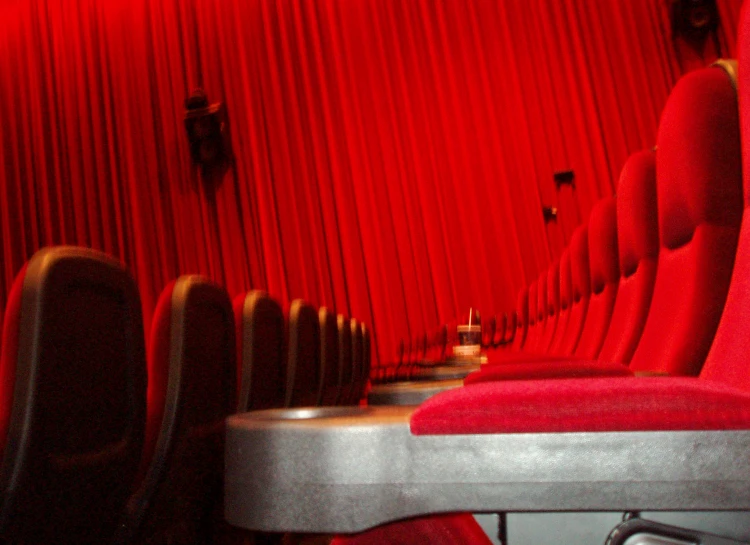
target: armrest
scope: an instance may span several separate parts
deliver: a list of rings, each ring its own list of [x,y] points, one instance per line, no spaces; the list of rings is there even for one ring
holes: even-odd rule
[[[225,513],[229,523],[254,530],[329,533],[357,532],[382,523],[419,515],[449,512],[490,512],[587,510],[612,511],[645,510],[750,510],[750,431],[654,431],[546,433],[492,433],[469,435],[413,435],[409,429],[413,408],[340,408],[261,411],[232,416],[227,421]]]

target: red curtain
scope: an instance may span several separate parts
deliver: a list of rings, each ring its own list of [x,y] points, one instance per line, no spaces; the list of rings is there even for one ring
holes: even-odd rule
[[[21,264],[39,247],[49,244],[81,244],[105,250],[129,264],[139,282],[147,323],[161,287],[180,273],[203,273],[236,293],[253,287],[265,289],[286,303],[297,296],[364,320],[374,327],[376,358],[391,358],[400,339],[424,332],[476,305],[486,313],[512,309],[516,291],[541,271],[560,252],[596,200],[612,193],[622,164],[630,153],[654,144],[660,110],[680,73],[733,53],[740,0],[719,0],[721,23],[716,39],[694,48],[671,36],[667,1],[447,0],[3,0],[0,4],[0,188],[2,252],[0,304]],[[191,166],[182,123],[184,98],[198,85],[227,106],[235,162],[218,187],[208,188]],[[575,188],[556,189],[552,173],[571,168],[575,173]],[[541,206],[558,206],[558,222],[544,225]]]

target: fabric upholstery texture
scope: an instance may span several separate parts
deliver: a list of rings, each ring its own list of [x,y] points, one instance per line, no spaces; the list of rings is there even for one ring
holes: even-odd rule
[[[727,385],[692,377],[620,378],[622,377],[538,381],[514,381],[474,384],[439,394],[423,403],[414,413],[411,420],[411,431],[415,434],[543,433],[616,431],[701,430],[750,429],[750,393]]]
[[[602,361],[629,363],[640,339],[648,314],[653,293],[659,248],[656,187],[656,159],[654,150],[645,150],[633,154],[623,167],[617,190],[617,230],[620,276],[617,295],[610,325],[599,356]]]
[[[642,337],[631,362],[633,370],[647,369],[677,374],[697,375],[706,357],[724,306],[735,257],[742,213],[742,175],[737,97],[736,92],[727,74],[719,68],[706,68],[688,74],[677,83],[664,109],[659,128],[656,157],[658,213],[661,250],[659,255],[653,299]]]
[[[584,359],[597,358],[607,331],[615,302],[619,280],[619,263],[617,245],[617,229],[616,198],[610,197],[599,201],[593,208],[589,219],[588,234],[589,261],[591,286],[588,307],[584,324],[575,352],[576,356]]]
[[[617,363],[610,363],[594,361],[570,360],[552,360],[548,358],[544,360],[519,363],[508,363],[501,365],[488,365],[466,376],[464,384],[473,384],[477,383],[504,380],[528,380],[562,378],[590,377],[605,376],[629,376],[633,373],[624,365]]]

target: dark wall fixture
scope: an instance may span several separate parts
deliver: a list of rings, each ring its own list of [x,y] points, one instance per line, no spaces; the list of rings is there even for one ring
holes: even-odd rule
[[[194,163],[199,166],[204,177],[214,181],[219,177],[223,176],[231,162],[231,149],[228,132],[226,110],[222,102],[210,104],[206,93],[201,89],[196,89],[185,101],[185,116],[184,120],[190,148],[191,157]]]
[[[670,8],[670,14],[673,36],[682,36],[689,41],[699,42],[705,40],[710,33],[717,31],[719,23],[719,15],[715,0],[672,0]]]
[[[558,209],[555,207],[543,206],[542,209],[543,217],[546,224],[552,221],[557,221]]]
[[[575,178],[573,170],[567,170],[555,172],[553,176],[556,187],[559,190],[561,186],[566,185],[573,187],[575,186]]]

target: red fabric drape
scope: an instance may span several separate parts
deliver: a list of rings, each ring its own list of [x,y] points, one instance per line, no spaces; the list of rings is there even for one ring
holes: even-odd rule
[[[392,357],[398,341],[450,320],[472,304],[490,313],[513,308],[516,291],[556,257],[596,200],[613,192],[619,170],[629,154],[654,143],[659,114],[670,89],[682,72],[713,60],[714,45],[679,56],[670,32],[667,3],[650,0],[507,0],[318,0],[5,0],[0,3],[0,191],[2,242],[2,306],[15,273],[35,249],[46,244],[82,244],[105,250],[129,263],[141,287],[147,325],[159,291],[179,273],[202,272],[236,293],[251,287],[264,288],[285,302],[298,296],[372,323],[378,358]],[[184,97],[196,86],[205,86],[210,99],[227,103],[235,163],[218,187],[206,188],[190,163],[182,122]],[[733,55],[740,0],[720,0],[719,46],[725,56]],[[552,173],[574,168],[576,188],[555,189]],[[544,226],[541,205],[560,208],[558,223]]]

